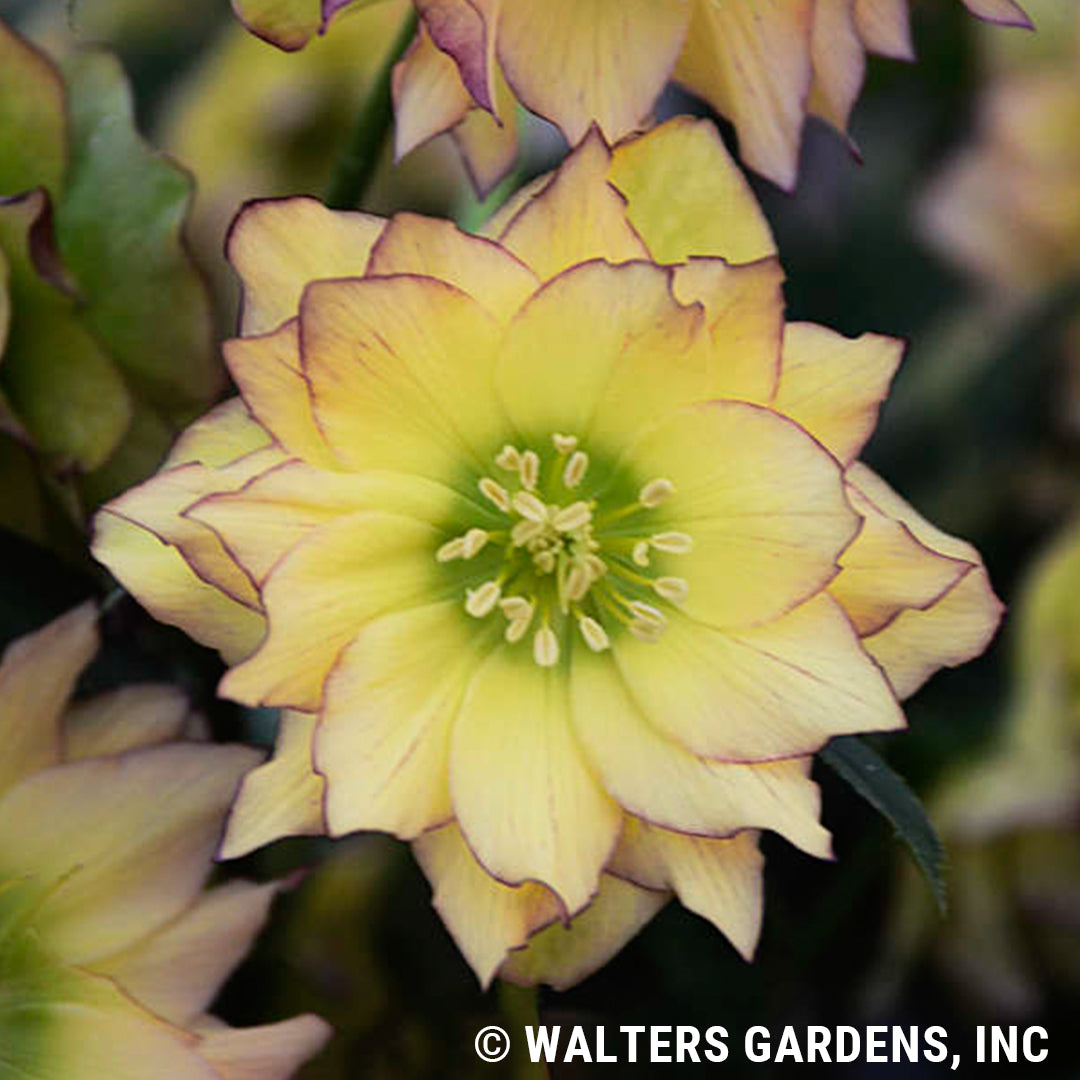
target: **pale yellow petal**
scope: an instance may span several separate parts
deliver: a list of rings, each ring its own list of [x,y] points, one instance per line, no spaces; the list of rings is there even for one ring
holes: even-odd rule
[[[384,220],[364,213],[329,210],[313,198],[304,196],[273,200],[263,200],[246,205],[232,225],[227,242],[227,255],[243,283],[242,333],[262,333],[274,329],[297,314],[303,289],[310,281],[363,275],[370,251],[383,226]]]
[[[733,263],[752,262],[776,253],[770,227],[745,177],[730,156],[712,122],[678,116],[638,138],[629,139],[614,148],[608,176],[611,183],[627,200],[626,216],[657,262],[680,263],[692,256],[721,257]]]
[[[594,121],[609,140],[618,139],[643,123],[672,70],[686,31],[688,9],[685,0],[546,0],[542,3],[506,3],[502,6],[497,39],[498,56],[510,84],[526,107],[559,125],[571,146],[579,142]]]
[[[272,759],[247,773],[242,780],[229,814],[225,835],[218,856],[223,859],[238,858],[282,837],[322,835],[325,831],[324,809],[325,779],[314,771],[312,749],[316,723],[315,715],[284,709],[280,718],[278,734]]]
[[[855,0],[855,16],[857,31],[867,50],[890,58],[909,61],[915,59],[911,37],[908,0]]]
[[[503,231],[499,241],[511,252],[532,268],[541,279],[547,280],[574,265],[593,259],[602,259],[614,263],[648,258],[647,248],[626,219],[626,201],[607,181],[612,154],[597,131],[592,130],[582,143],[570,154],[544,188],[524,204]]]
[[[852,109],[862,87],[866,67],[864,47],[857,31],[854,7],[857,0],[816,0],[811,37],[811,50],[813,69],[813,81],[808,104],[810,111],[824,119],[842,132],[846,131]]]
[[[331,1037],[332,1031],[327,1023],[315,1015],[301,1015],[278,1023],[249,1028],[218,1028],[203,1035],[198,1051],[214,1068],[215,1076],[223,1080],[289,1080],[303,1064],[318,1053]]]
[[[609,874],[603,874],[599,894],[589,906],[573,918],[567,927],[558,922],[541,930],[531,938],[524,949],[513,951],[499,971],[500,978],[524,985],[547,984],[558,990],[567,989],[581,981],[604,965],[651,920],[669,899],[669,892],[645,889]]]
[[[509,174],[518,157],[519,121],[519,105],[499,68],[495,82],[495,114],[479,107],[470,109],[458,125],[453,129],[452,136],[461,153],[464,165],[480,197],[485,198]]]
[[[492,406],[492,367],[499,336],[499,324],[474,300],[451,285],[426,277],[401,276],[311,285],[304,295],[301,320],[301,340],[305,371],[313,390],[316,421],[339,458],[353,469],[389,468],[442,480],[455,475],[468,453],[485,469],[491,449],[505,434],[505,421]]]
[[[730,839],[712,839],[683,835],[629,820],[610,870],[648,888],[673,889],[685,906],[708,920],[727,937],[745,959],[752,959],[760,933],[764,902],[763,859],[758,849],[758,835],[754,832],[743,832]]]
[[[178,687],[162,684],[129,685],[78,702],[66,713],[64,721],[64,756],[67,761],[112,755],[180,738],[189,719],[191,706],[185,694]]]
[[[846,466],[854,460],[876,426],[880,404],[885,399],[906,345],[902,340],[871,333],[853,339],[844,337],[827,328],[809,323],[788,323],[784,331],[782,372],[774,407],[794,419],[822,443]]]
[[[531,270],[501,247],[491,241],[464,233],[452,223],[409,213],[401,213],[392,218],[372,251],[369,268],[371,275],[413,274],[430,277],[452,284],[473,298],[500,322],[507,322],[539,286],[539,280]]]
[[[455,814],[471,849],[488,872],[509,885],[538,880],[556,893],[569,914],[584,908],[598,888],[599,875],[618,837],[621,815],[615,803],[601,789],[585,763],[571,727],[564,672],[535,664],[530,656],[500,644],[474,674],[453,729],[451,745],[451,792]]]
[[[88,602],[47,624],[44,628],[15,640],[4,652],[0,667],[0,767],[0,793],[5,792],[23,778],[60,761],[63,746],[60,718],[79,676],[98,648],[97,606]]]
[[[811,79],[810,43],[813,0],[758,0],[754,3],[717,4],[707,0],[694,0],[689,31],[674,77],[733,122],[739,137],[740,156],[753,168],[786,189],[794,187],[805,106]]]
[[[522,947],[536,931],[560,916],[560,903],[549,889],[534,883],[511,887],[496,880],[483,869],[467,846],[457,825],[451,824],[421,836],[413,842],[413,850],[433,889],[433,902],[454,940],[484,987],[488,986],[510,950]]]
[[[339,835],[361,829],[377,829],[408,839],[452,819],[449,780],[450,733],[478,655],[472,643],[459,597],[445,602],[391,614],[367,624],[343,652],[328,679],[315,746],[315,763],[327,782],[326,816],[330,834]]]
[[[835,735],[903,728],[905,720],[883,675],[863,650],[842,608],[824,593],[769,624],[722,633],[673,612],[658,643],[645,643],[625,634],[618,639],[613,650],[630,692],[654,727],[698,755],[731,761],[753,762],[812,754]]]
[[[829,833],[819,824],[820,792],[809,776],[809,760],[796,758],[749,765],[702,759],[654,729],[628,692],[619,671],[609,658],[574,650],[571,678],[571,699],[574,728],[588,756],[591,767],[609,793],[631,814],[668,829],[706,836],[727,836],[746,828],[773,829],[810,854],[825,858],[830,852]],[[651,648],[665,648],[663,640]]]
[[[255,451],[268,447],[273,441],[271,435],[253,418],[241,397],[234,397],[224,402],[189,425],[177,440],[163,464],[162,469],[195,462],[216,468],[225,466]]]

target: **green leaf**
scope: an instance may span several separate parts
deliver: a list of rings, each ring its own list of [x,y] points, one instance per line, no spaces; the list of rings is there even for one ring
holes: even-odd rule
[[[61,185],[67,160],[67,136],[64,87],[58,72],[47,58],[13,32],[0,19],[0,196],[19,194],[39,186],[46,186],[55,197]]]
[[[819,756],[890,822],[907,846],[929,885],[942,915],[947,911],[947,887],[945,879],[945,850],[922,805],[903,779],[869,746],[853,735],[832,739]]]
[[[212,315],[208,293],[183,244],[182,229],[192,196],[192,183],[186,172],[142,141],[135,127],[131,94],[119,62],[107,53],[89,51],[76,54],[64,64],[71,102],[72,155],[67,186],[56,210],[56,235],[61,254],[80,290],[84,322],[105,344],[135,390],[168,420],[181,423],[206,406],[222,387],[223,373],[213,348]]]

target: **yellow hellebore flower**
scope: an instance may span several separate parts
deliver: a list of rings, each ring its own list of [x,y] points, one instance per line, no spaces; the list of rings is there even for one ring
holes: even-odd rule
[[[596,123],[610,141],[642,127],[669,77],[703,99],[737,128],[741,155],[749,166],[788,190],[795,185],[803,122],[810,112],[844,132],[863,81],[867,51],[902,60],[914,60],[906,0],[414,0],[423,20],[416,42],[395,73],[398,155],[439,133],[452,130],[480,190],[490,189],[511,166],[516,155],[515,99],[558,126],[572,146]],[[1016,0],[961,0],[979,18],[1015,26],[1031,26]]]
[[[329,1032],[324,1022],[310,1015],[253,1029],[231,1029],[206,1013],[220,986],[245,954],[266,916],[277,886],[234,882],[204,891],[226,812],[242,774],[258,760],[258,753],[242,747],[177,741],[191,722],[185,700],[170,686],[129,686],[68,707],[74,682],[97,648],[96,611],[89,603],[11,645],[0,663],[0,972],[0,1079],[5,1080],[251,1080],[284,1080],[321,1047]]]
[[[767,224],[711,124],[680,119],[610,150],[594,130],[554,175],[529,187],[476,238],[438,220],[331,212],[309,198],[253,203],[238,216],[228,252],[244,283],[242,334],[224,348],[241,394],[191,427],[157,476],[111,503],[97,518],[94,552],[155,616],[218,648],[231,666],[220,692],[242,703],[287,708],[277,758],[248,777],[231,821],[224,853],[239,854],[283,834],[378,829],[412,840],[449,929],[484,982],[496,972],[566,986],[603,961],[674,892],[751,954],[761,919],[761,866],[755,831],[772,828],[815,856],[831,853],[809,772],[813,753],[834,735],[903,727],[898,703],[940,666],[960,663],[984,649],[1000,614],[977,552],[933,528],[857,460],[902,352],[900,342],[872,334],[851,341],[817,325],[784,323],[780,268]],[[537,930],[573,919],[570,934],[557,927],[520,953]]]

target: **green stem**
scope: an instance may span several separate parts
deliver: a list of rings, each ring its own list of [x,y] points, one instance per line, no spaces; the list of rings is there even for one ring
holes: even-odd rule
[[[539,1025],[538,987],[522,987],[503,980],[498,980],[496,990],[498,1004],[511,1041],[511,1076],[516,1080],[547,1080],[549,1073],[544,1063],[531,1061],[528,1054],[525,1027]]]
[[[350,137],[338,159],[326,198],[327,205],[335,209],[355,209],[361,202],[370,184],[393,126],[392,71],[415,37],[418,22],[415,10],[411,7],[375,76],[367,98],[363,104]]]

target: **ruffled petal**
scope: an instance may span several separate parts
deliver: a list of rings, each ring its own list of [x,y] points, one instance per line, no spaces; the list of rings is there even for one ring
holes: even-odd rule
[[[227,241],[227,256],[240,277],[243,287],[241,330],[245,335],[269,332],[297,314],[302,291],[309,282],[326,278],[358,277],[364,273],[370,251],[385,223],[382,219],[360,212],[331,211],[311,197],[299,197],[251,202],[236,216]]]
[[[610,795],[629,813],[664,828],[704,836],[724,837],[746,828],[773,829],[810,854],[826,858],[830,852],[829,833],[819,824],[820,792],[809,776],[809,759],[802,758],[748,765],[701,759],[654,729],[630,694],[616,666],[607,658],[574,650],[570,695],[574,728],[588,756],[592,768]]]
[[[225,860],[241,857],[282,837],[323,835],[326,831],[324,813],[325,779],[314,770],[312,749],[317,719],[314,715],[284,709],[281,715],[273,759],[245,774],[232,806],[218,857]]]
[[[880,404],[884,401],[903,354],[905,342],[870,332],[852,340],[824,327],[808,323],[788,323],[784,331],[782,373],[774,407],[794,419],[824,445],[846,466],[854,460],[876,426]]]
[[[590,130],[589,134],[566,159],[543,189],[527,200],[505,228],[499,239],[503,246],[533,269],[542,280],[548,280],[570,267],[592,259],[602,259],[614,263],[649,258],[645,245],[627,221],[625,200],[607,181],[612,154],[596,130]]]
[[[511,953],[499,971],[500,978],[523,985],[546,984],[558,990],[565,990],[578,983],[603,966],[650,921],[669,899],[669,892],[647,889],[605,873],[601,879],[600,891],[590,905],[565,925],[557,922],[537,932],[524,948]]]
[[[68,761],[113,755],[174,740],[182,736],[191,714],[191,706],[185,694],[178,687],[162,684],[147,684],[126,686],[76,703],[66,714],[64,720],[64,758]]]
[[[813,754],[835,735],[903,728],[905,720],[885,677],[863,650],[842,608],[824,593],[770,624],[722,633],[673,612],[658,643],[646,643],[622,634],[612,647],[628,689],[652,725],[696,754],[736,762],[757,762]]]
[[[915,56],[911,38],[908,0],[855,0],[854,11],[857,31],[867,50],[893,59],[911,61]]]
[[[98,648],[97,606],[88,602],[60,617],[36,632],[17,639],[4,652],[0,667],[0,745],[4,746],[0,760],[0,793],[5,792],[20,780],[61,761],[62,736],[60,718],[80,674]]]
[[[485,988],[489,985],[510,950],[522,947],[536,931],[557,919],[561,913],[559,901],[549,889],[532,882],[515,887],[505,885],[489,875],[471,853],[456,823],[420,836],[413,843],[413,850],[434,891],[433,902],[454,940]]]
[[[627,201],[626,216],[657,262],[680,263],[692,256],[720,257],[732,263],[752,262],[775,254],[776,250],[770,227],[743,173],[738,169],[712,122],[678,116],[637,138],[629,139],[614,147],[608,178]]]
[[[760,933],[764,902],[763,859],[758,849],[758,835],[754,832],[743,832],[729,839],[711,839],[683,835],[629,820],[610,870],[648,889],[673,889],[685,906],[708,920],[727,937],[745,960],[752,959]]]
[[[491,407],[492,367],[500,334],[498,325],[475,300],[451,285],[427,277],[397,276],[356,281],[315,283],[306,290],[302,304],[301,337],[304,370],[313,390],[316,421],[337,456],[352,469],[389,468],[444,480],[453,475],[470,451],[482,466],[505,429],[504,419]]]
[[[180,435],[163,464],[162,469],[195,462],[214,468],[223,467],[257,450],[264,449],[273,444],[272,436],[252,416],[242,398],[237,396],[224,402],[193,422]]]
[[[455,723],[451,743],[451,789],[454,811],[469,846],[490,874],[511,886],[537,880],[556,893],[568,914],[582,909],[597,891],[600,873],[617,841],[621,815],[616,805],[602,790],[586,765],[571,727],[564,672],[535,664],[531,658],[500,644],[475,672]]]
[[[315,746],[315,763],[327,781],[326,823],[332,836],[361,829],[378,829],[408,840],[453,818],[449,791],[450,732],[478,658],[458,599],[384,616],[366,625],[342,653],[328,679]]]
[[[830,123],[841,132],[846,132],[851,111],[862,87],[866,64],[864,46],[857,32],[854,10],[855,0],[816,0],[811,37],[813,80],[808,106],[810,111]]]
[[[740,155],[751,167],[787,190],[795,186],[805,105],[811,82],[810,42],[814,0],[758,0],[753,4],[719,4],[698,0],[693,4],[690,28],[674,77],[733,122],[738,132]]]
[[[676,0],[547,0],[543,3],[505,3],[501,8],[497,42],[498,58],[515,93],[528,108],[559,125],[571,146],[578,143],[594,121],[609,140],[616,140],[643,123],[672,70],[687,29],[687,3]]]
[[[480,108],[472,108],[453,130],[452,134],[460,152],[466,169],[480,198],[486,198],[491,192],[509,173],[518,158],[519,106],[500,69],[496,73],[494,89],[494,113]]]
[[[601,535],[626,530],[632,536],[669,528],[690,534],[694,549],[682,555],[649,554],[656,573],[684,578],[691,586],[682,607],[692,617],[720,628],[763,623],[780,615],[824,588],[837,572],[837,558],[857,533],[860,521],[844,497],[843,479],[836,461],[799,426],[770,410],[739,402],[715,401],[685,409],[652,426],[626,453],[623,465],[638,486],[659,477],[672,482],[675,492],[658,511],[640,510]]]
[[[333,1029],[319,1017],[307,1014],[294,1017],[278,1023],[243,1029],[220,1027],[204,1034],[199,1045],[199,1054],[212,1065],[216,1076],[223,1080],[289,1080],[303,1064],[318,1053],[331,1037]]]

